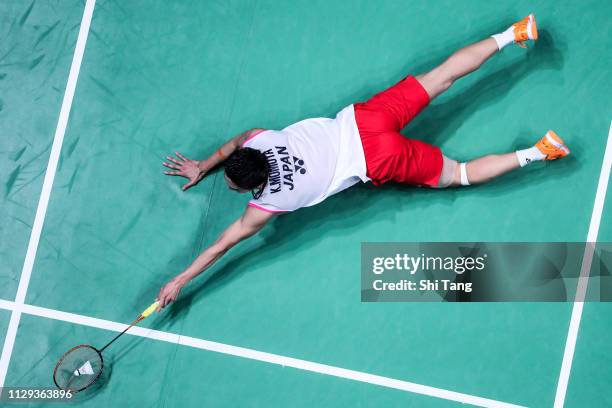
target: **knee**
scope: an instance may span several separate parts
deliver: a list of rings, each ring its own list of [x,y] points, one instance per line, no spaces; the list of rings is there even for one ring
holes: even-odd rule
[[[436,68],[436,79],[439,84],[440,88],[445,91],[452,86],[454,82],[457,78],[453,74],[452,70],[448,66],[446,63]]]
[[[444,92],[450,88],[453,84],[454,83],[454,79],[453,79],[449,77],[441,79],[439,86],[440,90],[440,93]]]
[[[442,65],[435,68],[427,73],[417,77],[417,78],[426,90],[432,99],[445,91],[451,87],[455,79],[444,65]]]

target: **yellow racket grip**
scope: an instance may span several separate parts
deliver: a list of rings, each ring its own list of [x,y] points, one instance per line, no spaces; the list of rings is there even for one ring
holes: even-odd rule
[[[156,310],[159,305],[159,301],[155,301],[154,303],[149,306],[146,310],[142,312],[141,317],[144,318],[148,317],[150,315]]]

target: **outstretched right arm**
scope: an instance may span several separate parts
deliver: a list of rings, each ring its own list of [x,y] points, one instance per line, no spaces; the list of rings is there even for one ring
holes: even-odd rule
[[[180,291],[186,284],[211,266],[219,259],[230,249],[243,240],[244,240],[261,230],[268,221],[273,218],[274,214],[262,211],[253,207],[249,206],[241,217],[231,224],[212,245],[205,250],[194,260],[192,264],[163,287],[160,291],[158,296],[159,306],[158,311],[176,299]]]

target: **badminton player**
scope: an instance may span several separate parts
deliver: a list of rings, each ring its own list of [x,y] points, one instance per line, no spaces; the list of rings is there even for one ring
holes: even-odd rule
[[[452,86],[455,81],[479,68],[485,61],[508,45],[515,44],[524,47],[526,42],[538,40],[535,16],[531,14],[502,32],[458,50],[439,66],[424,74],[406,77],[394,86],[375,95],[367,101],[349,106],[340,111],[334,119],[322,118],[307,119],[280,130],[251,129],[231,139],[204,161],[189,160],[179,153],[162,164],[172,170],[164,172],[169,175],[186,177],[189,181],[183,187],[184,191],[199,182],[214,166],[224,163],[225,180],[229,188],[242,193],[251,192],[253,196],[241,217],[228,227],[215,242],[198,256],[192,264],[159,291],[160,309],[175,300],[185,284],[208,268],[236,244],[256,233],[274,216],[317,204],[329,197],[359,182],[371,182],[377,186],[389,182],[434,188],[466,186],[483,183],[536,161],[558,159],[571,153],[558,134],[550,130],[534,145],[525,149],[503,154],[492,154],[462,163],[444,155],[439,147],[405,137],[399,132],[433,100]]]

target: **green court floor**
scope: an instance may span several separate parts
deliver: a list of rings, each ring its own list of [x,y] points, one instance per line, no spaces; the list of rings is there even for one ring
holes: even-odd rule
[[[572,303],[425,304],[409,303],[360,303],[360,242],[411,241],[586,241],[612,115],[610,71],[612,40],[609,28],[612,3],[604,1],[348,1],[96,1],[95,7],[49,204],[24,304],[127,324],[154,299],[162,285],[181,270],[240,214],[249,198],[228,190],[219,171],[207,176],[197,187],[182,193],[179,180],[162,175],[162,158],[177,150],[191,158],[204,158],[231,136],[250,127],[279,128],[308,117],[332,116],[346,105],[366,98],[410,73],[417,74],[433,67],[457,48],[499,31],[530,12],[537,14],[541,39],[527,50],[509,46],[477,72],[459,82],[404,130],[406,135],[440,145],[449,156],[464,160],[487,153],[508,151],[531,144],[551,127],[566,139],[574,154],[561,162],[534,165],[485,186],[440,191],[392,186],[358,185],[317,205],[276,219],[258,235],[234,249],[204,277],[189,285],[171,309],[143,323],[145,327],[523,406],[552,407],[572,311]],[[85,4],[81,1],[8,1],[0,3],[3,41],[0,45],[0,164],[4,188],[0,200],[0,300],[10,310],[18,288]],[[112,375],[98,394],[77,406],[210,407],[453,407],[461,402],[130,335],[108,350]],[[22,314],[4,386],[52,386],[51,368],[67,347],[80,343],[103,344],[114,332],[28,314]],[[565,407],[611,406],[610,304],[585,304]],[[608,192],[599,231],[599,241],[612,241],[612,193]],[[0,309],[0,334],[6,333],[11,312]]]
[[[6,331],[10,317],[10,312],[9,312],[5,310],[0,310],[0,333],[6,333]],[[4,343],[0,343],[1,346]]]

